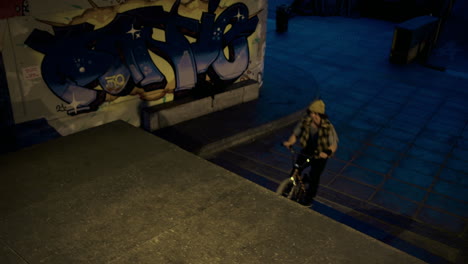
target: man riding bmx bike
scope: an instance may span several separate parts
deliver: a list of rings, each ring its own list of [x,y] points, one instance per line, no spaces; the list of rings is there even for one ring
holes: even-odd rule
[[[309,158],[308,166],[311,167],[309,174],[304,175],[303,182],[307,182],[309,187],[306,191],[305,198],[300,203],[306,206],[310,206],[317,193],[320,177],[324,169],[329,158],[336,152],[338,144],[338,137],[334,127],[325,113],[325,103],[321,100],[314,100],[309,106],[306,113],[296,126],[288,140],[282,143],[287,148],[291,148],[299,139],[302,149],[296,161],[296,164],[304,164]],[[302,171],[298,172],[300,176]],[[306,168],[301,167],[302,170]]]

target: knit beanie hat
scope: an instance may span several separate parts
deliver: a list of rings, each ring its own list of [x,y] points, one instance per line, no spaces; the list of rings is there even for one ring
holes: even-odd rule
[[[309,111],[321,114],[325,114],[325,105],[323,101],[321,100],[316,100],[312,102],[309,107],[308,106]]]

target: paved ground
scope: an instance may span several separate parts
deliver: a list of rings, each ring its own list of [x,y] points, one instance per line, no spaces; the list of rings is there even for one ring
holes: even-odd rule
[[[0,157],[2,172],[0,179],[0,264],[62,263],[191,263],[195,264],[238,263],[349,263],[423,263],[422,261],[297,204],[282,198],[228,171],[120,120]]]
[[[320,96],[327,103],[327,111],[340,136],[339,152],[330,162],[322,179],[316,210],[431,263],[460,262],[466,261],[466,246],[468,242],[468,222],[467,167],[468,109],[465,104],[468,97],[467,62],[460,58],[468,52],[461,39],[453,39],[455,52],[462,55],[443,58],[438,54],[437,62],[448,68],[446,72],[432,70],[415,63],[403,66],[389,64],[388,60],[395,23],[362,18],[358,19],[339,17],[295,17],[290,20],[288,33],[276,34],[274,19],[268,21],[267,50],[263,91],[257,101],[204,117],[155,133],[184,147],[187,142],[199,147],[235,133],[272,121],[302,109],[315,97]],[[290,167],[290,156],[278,144],[288,137],[293,128],[277,126],[272,134],[241,146],[220,152],[209,160],[274,191],[279,182],[286,177]],[[440,42],[447,43],[450,36],[445,35]]]
[[[468,1],[457,0],[451,16],[448,20],[446,26],[442,32],[439,39],[438,44],[430,59],[430,63],[442,66],[447,68],[449,73],[456,75],[467,77],[468,75],[467,63],[468,59],[468,35],[464,29],[457,25],[468,25],[468,18],[466,15],[468,11]]]

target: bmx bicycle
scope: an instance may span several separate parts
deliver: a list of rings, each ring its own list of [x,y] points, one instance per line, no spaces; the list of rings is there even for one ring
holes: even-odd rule
[[[306,192],[309,186],[308,182],[304,180],[305,178],[301,173],[310,163],[310,159],[309,157],[297,152],[292,146],[289,149],[292,155],[292,169],[288,179],[287,178],[281,182],[276,191],[276,193],[289,199],[297,202],[301,204],[304,204],[306,196]],[[296,162],[298,155],[302,155],[306,158],[302,164],[297,164]]]

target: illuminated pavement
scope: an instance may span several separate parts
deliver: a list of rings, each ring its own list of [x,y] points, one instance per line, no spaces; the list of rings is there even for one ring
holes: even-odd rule
[[[151,134],[120,120],[15,152],[0,157],[2,172],[0,188],[0,264],[57,263],[123,263],[182,263],[205,264],[246,263],[358,263],[364,260],[379,263],[423,263],[422,261],[297,204],[286,200],[265,189]]]

